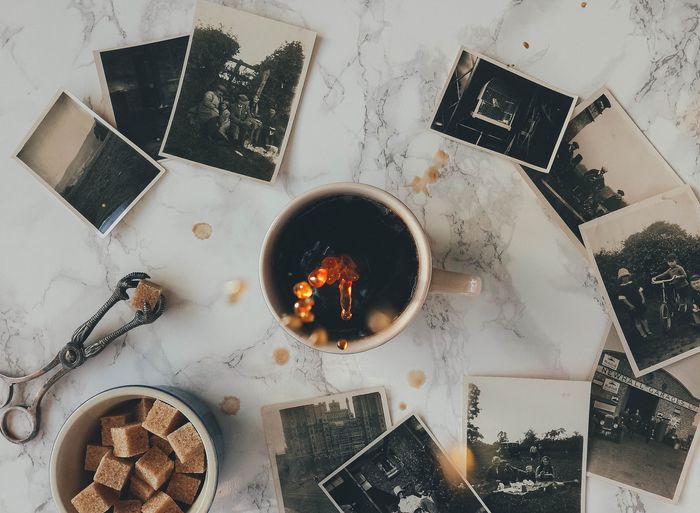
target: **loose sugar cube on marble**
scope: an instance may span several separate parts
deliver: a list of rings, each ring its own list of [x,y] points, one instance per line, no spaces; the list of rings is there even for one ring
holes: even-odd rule
[[[94,476],[94,481],[117,491],[121,491],[126,483],[132,468],[132,463],[127,460],[123,460],[114,456],[112,453],[108,453],[101,460]]]
[[[129,492],[129,496],[135,498],[139,499],[144,502],[151,498],[155,493],[157,491],[146,482],[136,476],[132,476],[130,480]]]
[[[133,412],[134,421],[142,423],[146,418],[148,413],[154,404],[155,400],[150,398],[142,398],[138,400]]]
[[[109,452],[111,448],[98,445],[93,445],[89,444],[86,448],[84,470],[92,472],[96,471],[103,456]]]
[[[206,470],[206,459],[205,452],[203,449],[190,458],[186,464],[177,458],[175,468],[177,473],[194,474],[203,474]]]
[[[181,415],[178,410],[167,404],[161,401],[156,400],[142,425],[146,430],[162,438],[166,438],[178,425],[181,420]]]
[[[142,310],[145,304],[148,304],[151,310],[154,310],[162,294],[162,287],[148,280],[141,280],[135,290],[131,302],[132,306],[137,310]]]
[[[164,492],[159,492],[142,506],[142,513],[183,513],[182,511],[172,498]]]
[[[160,449],[164,454],[169,455],[174,451],[167,439],[158,436],[153,434],[151,434],[149,438],[150,444],[153,447]]]
[[[174,469],[174,462],[167,457],[163,452],[156,448],[151,448],[136,462],[135,467],[137,477],[149,484],[153,488],[157,490],[167,481]]]
[[[108,488],[98,483],[92,483],[70,500],[78,513],[105,513],[112,505],[116,499],[114,492]]]
[[[142,501],[138,500],[122,500],[115,502],[113,512],[114,513],[141,513]]]
[[[178,429],[169,434],[167,438],[169,442],[176,454],[178,459],[185,463],[198,453],[203,450],[203,444],[201,439],[195,428],[191,423],[187,423]]]
[[[149,441],[148,432],[142,427],[140,423],[133,423],[118,427],[112,428],[111,432],[114,449],[114,455],[118,457],[122,457],[126,458],[145,453],[149,448]]]
[[[112,446],[113,444],[111,433],[111,428],[123,426],[128,422],[128,415],[124,414],[119,415],[115,415],[103,417],[100,419],[102,444],[104,446]]]
[[[201,483],[200,479],[183,474],[175,473],[169,483],[166,492],[170,496],[175,500],[190,505],[194,502]]]

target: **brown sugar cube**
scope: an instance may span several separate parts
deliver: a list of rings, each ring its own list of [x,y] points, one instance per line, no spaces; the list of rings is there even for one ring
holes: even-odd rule
[[[132,468],[132,462],[115,457],[111,452],[102,458],[94,476],[94,482],[101,484],[118,491],[122,490],[128,478]]]
[[[141,513],[142,502],[139,500],[120,500],[122,501],[117,501],[114,505],[113,513]]]
[[[141,479],[133,475],[130,480],[129,494],[130,496],[141,500],[145,502],[149,499],[155,494],[156,490],[147,483]]]
[[[182,511],[172,498],[164,492],[159,492],[142,506],[142,513],[183,513]]]
[[[153,488],[157,490],[165,483],[170,476],[174,468],[174,462],[167,457],[163,452],[156,448],[151,448],[136,462],[135,467],[137,477],[149,484]]]
[[[128,416],[125,414],[118,415],[108,416],[100,418],[101,430],[102,446],[112,446],[113,444],[111,433],[111,428],[116,427],[124,426],[128,420]]]
[[[175,471],[179,473],[194,474],[203,474],[206,470],[206,458],[204,450],[201,450],[193,456],[185,463],[178,459],[176,460]]]
[[[96,471],[103,456],[109,452],[111,448],[102,446],[89,444],[86,448],[84,470],[93,472]]]
[[[151,434],[149,438],[151,446],[160,449],[164,454],[169,455],[174,451],[167,439],[158,436],[153,434]]]
[[[141,422],[145,421],[148,413],[154,404],[155,400],[150,398],[142,398],[138,400],[133,412],[135,422]]]
[[[175,473],[169,483],[166,492],[170,496],[175,500],[190,505],[193,503],[197,495],[201,481],[194,477],[188,476],[184,474]]]
[[[105,513],[112,505],[115,501],[115,493],[108,488],[98,483],[92,483],[70,500],[78,513]]]
[[[176,454],[178,459],[185,463],[199,452],[203,450],[203,444],[201,439],[195,428],[191,423],[187,423],[170,434],[166,437]]]
[[[130,304],[137,310],[142,310],[145,304],[148,304],[151,309],[153,310],[158,302],[162,293],[162,287],[148,280],[141,280],[135,290]]]
[[[112,428],[111,432],[114,449],[114,456],[126,458],[145,453],[149,448],[149,443],[148,432],[142,427],[140,423],[133,423],[118,427]]]
[[[180,421],[181,416],[177,409],[157,399],[148,413],[146,419],[141,425],[150,432],[165,439],[176,427]]]

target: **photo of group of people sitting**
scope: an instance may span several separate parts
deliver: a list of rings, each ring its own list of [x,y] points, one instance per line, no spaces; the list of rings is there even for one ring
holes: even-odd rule
[[[260,109],[260,99],[254,96],[251,100],[245,93],[231,94],[227,86],[221,84],[214,88],[204,93],[200,103],[190,108],[188,115],[190,123],[198,137],[230,146],[233,151],[237,151],[239,155],[242,148],[250,149],[259,148],[276,154],[279,150],[279,131],[277,111],[274,106]]]

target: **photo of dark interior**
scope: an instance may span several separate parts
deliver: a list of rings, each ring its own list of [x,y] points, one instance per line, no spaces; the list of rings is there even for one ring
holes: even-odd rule
[[[431,125],[432,129],[460,140],[512,158],[544,171],[548,170],[575,98],[553,90],[490,61],[463,51],[445,92]]]
[[[183,36],[157,42],[101,52],[100,57],[114,117],[116,128],[154,159],[158,159],[158,152],[165,133],[177,90],[187,48],[189,36]]]

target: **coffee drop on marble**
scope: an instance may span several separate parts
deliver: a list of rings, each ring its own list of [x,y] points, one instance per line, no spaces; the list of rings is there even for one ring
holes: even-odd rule
[[[225,396],[223,400],[219,404],[220,411],[226,415],[230,416],[235,415],[239,412],[240,408],[240,399],[235,396]]]
[[[232,304],[236,303],[247,289],[247,283],[239,279],[235,279],[230,281],[226,282],[225,287],[225,292],[229,303]]]
[[[522,44],[525,49],[529,49],[530,46],[528,42],[526,41],[525,40]]]
[[[425,181],[429,184],[436,183],[440,176],[440,171],[437,165],[432,165],[426,169],[424,176]]]
[[[588,3],[584,1],[579,5],[583,8],[586,8],[588,5]]]
[[[280,366],[284,365],[289,362],[290,356],[289,349],[281,347],[283,348],[278,348],[273,351],[273,357],[275,362]]]
[[[411,387],[416,388],[420,388],[426,381],[426,377],[425,373],[421,370],[411,370],[408,374],[408,380]]]
[[[203,240],[209,239],[212,233],[212,227],[207,223],[196,223],[192,228],[192,232],[198,239]]]
[[[414,193],[423,193],[427,195],[428,193],[427,187],[427,183],[424,178],[416,176],[412,179],[411,186]]]
[[[433,158],[433,164],[439,168],[443,167],[449,162],[449,156],[444,150],[440,149],[436,151],[436,152]]]
[[[400,402],[399,405],[399,409],[402,411],[406,410],[407,406],[408,405],[404,402]]]

